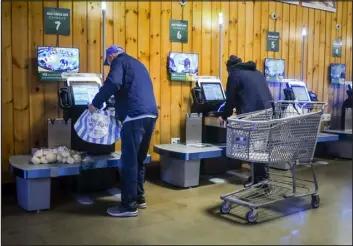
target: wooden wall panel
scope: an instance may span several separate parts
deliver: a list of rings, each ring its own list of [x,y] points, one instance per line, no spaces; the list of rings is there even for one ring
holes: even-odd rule
[[[13,93],[12,56],[12,27],[11,2],[1,2],[1,18],[2,16],[1,28],[4,35],[2,35],[1,50],[1,61],[2,65],[1,72],[1,95],[2,101],[1,116],[3,129],[6,129],[6,131],[2,130],[1,138],[2,164],[2,172],[8,171],[8,159],[14,152],[14,136],[13,109],[14,105],[13,103],[14,97]]]
[[[269,3],[265,1],[261,1],[261,13],[262,11],[261,18],[261,58],[262,62],[260,62],[260,66],[259,67],[260,71],[263,71],[264,67],[263,63],[264,61],[267,57],[266,44],[267,36],[267,32],[269,29],[269,20],[270,16],[269,9]]]
[[[286,78],[301,78],[302,64],[304,64],[304,78],[309,89],[317,93],[320,99],[330,102],[327,110],[337,118],[340,114],[338,107],[346,95],[343,87],[335,88],[328,83],[328,66],[333,62],[345,63],[347,67],[347,80],[352,80],[352,3],[348,1],[339,1],[336,13],[297,6],[275,1],[188,1],[184,7],[180,6],[179,1],[129,1],[107,2],[106,35],[106,46],[113,44],[121,45],[131,55],[141,60],[150,71],[160,115],[151,145],[170,142],[172,136],[184,138],[185,115],[190,109],[190,90],[192,83],[170,81],[167,69],[167,57],[170,50],[199,53],[199,75],[219,75],[219,56],[222,55],[222,81],[225,86],[227,78],[226,62],[231,54],[241,57],[244,61],[251,60],[255,61],[260,71],[263,71],[264,58],[283,58],[286,62]],[[102,72],[102,22],[101,1],[4,1],[2,5],[2,29],[6,34],[2,36],[2,102],[3,112],[2,123],[8,127],[2,136],[3,167],[7,168],[6,161],[12,153],[29,153],[30,148],[46,145],[47,127],[47,119],[57,117],[61,115],[58,105],[57,90],[60,84],[56,82],[39,82],[36,70],[36,50],[39,45],[52,46],[79,47],[80,51],[80,72]],[[71,35],[65,36],[47,35],[43,33],[43,7],[62,7],[71,9]],[[169,42],[169,22],[171,18],[188,20],[189,26],[189,42],[184,44]],[[266,31],[280,31],[280,52],[266,52]],[[331,54],[332,42],[336,39],[342,39],[343,45],[342,58],[333,58]],[[219,55],[219,38],[218,13],[223,11],[224,23],[222,31],[223,45],[223,52]],[[302,61],[302,40],[301,33],[303,25],[307,26],[308,33],[304,45],[305,57]],[[271,85],[271,90],[277,98],[282,88]],[[278,17],[276,21],[270,18],[274,11]],[[336,24],[342,25],[338,32],[335,28]],[[116,145],[116,150],[120,149],[120,140]],[[153,160],[158,160],[158,156],[153,154]],[[105,75],[110,68],[105,68]]]
[[[237,54],[238,44],[238,37],[237,39],[238,33],[238,28],[239,24],[238,15],[238,8],[239,2],[235,1],[230,1],[229,4],[229,34],[228,49],[229,55],[239,55]]]
[[[12,32],[12,71],[13,73],[12,78],[14,82],[13,85],[14,107],[14,140],[15,154],[28,153],[30,144],[29,115],[29,96],[28,71],[29,67],[28,56],[29,52],[28,41],[28,35],[27,31],[28,27],[28,3],[25,1],[17,1],[12,3],[12,30],[17,30]],[[19,18],[20,15],[23,18]]]
[[[226,65],[226,63],[231,53],[229,50],[230,49],[229,45],[230,41],[229,42],[230,30],[230,2],[228,1],[221,1],[221,10],[223,14],[224,22],[222,32],[222,41],[223,45],[222,54],[222,77],[221,79],[224,87],[225,89],[226,85],[228,75]]]
[[[180,124],[181,136],[180,136],[182,141],[185,141],[186,136],[185,135],[186,130],[185,126],[186,114],[190,112],[191,99],[190,94],[191,86],[191,82],[183,82],[181,86],[181,111]],[[186,53],[191,53],[192,51],[193,38],[192,31],[193,22],[192,18],[193,8],[193,4],[189,3],[191,4],[188,4],[182,8],[182,15],[184,20],[188,21],[188,24],[190,28],[188,30],[188,43],[186,43],[182,44],[182,51]]]
[[[96,73],[101,73],[102,64],[101,63],[102,59],[101,55],[101,23],[102,19],[101,6],[101,2],[88,2],[87,18],[88,38],[88,52],[87,54],[88,64],[87,68],[89,72]]]
[[[80,1],[76,1],[74,2],[73,3],[73,12],[72,10],[73,16],[72,15],[73,23],[73,32],[72,37],[73,35],[73,47],[76,47],[80,49],[80,72],[87,72],[87,51],[88,53],[87,47],[88,49],[87,42],[88,38],[87,13],[87,3],[85,2]]]
[[[150,67],[150,73],[153,84],[154,92],[158,109],[159,114],[160,116],[157,121],[151,142],[150,152],[153,160],[158,160],[160,155],[153,153],[153,146],[160,143],[161,137],[160,138],[161,117],[161,93],[161,48],[159,44],[161,43],[161,2],[151,2],[150,11],[150,39],[149,43],[150,61],[151,66]]]
[[[238,2],[238,25],[237,42],[237,51],[236,55],[241,58],[245,61],[245,52],[246,32],[246,2]]]
[[[184,82],[176,81],[170,81],[170,92],[171,94],[169,103],[170,107],[171,115],[170,119],[171,131],[171,137],[180,137],[181,135],[181,128],[180,130],[181,122],[181,98],[182,92],[181,87],[181,83],[185,83]],[[176,1],[172,1],[172,6],[171,11],[172,15],[172,19],[177,20],[183,19],[182,18],[182,6]],[[182,43],[172,43],[171,46],[172,50],[176,52],[182,52]]]
[[[35,1],[29,2],[28,11],[28,41],[29,73],[28,77],[30,98],[29,96],[30,108],[30,117],[29,121],[30,127],[30,131],[31,147],[41,147],[45,146],[43,131],[45,128],[43,119],[45,110],[44,105],[44,88],[43,84],[39,81],[38,77],[37,68],[37,47],[43,45],[43,10],[42,12],[43,5],[43,1]]]
[[[160,116],[161,120],[160,131],[160,142],[163,144],[170,143],[171,139],[171,127],[170,122],[171,116],[170,103],[170,96],[171,98],[170,89],[170,85],[169,76],[167,70],[167,64],[168,60],[167,59],[168,55],[171,50],[171,44],[169,40],[169,22],[171,18],[172,5],[170,1],[162,1],[161,4],[162,11],[161,12],[161,62],[160,66],[161,72],[161,87],[160,96],[161,94],[160,101],[161,101],[160,106]]]

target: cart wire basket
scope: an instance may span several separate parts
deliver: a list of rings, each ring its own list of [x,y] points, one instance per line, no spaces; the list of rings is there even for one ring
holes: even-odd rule
[[[312,199],[311,204],[313,208],[319,207],[320,200],[318,192],[318,184],[312,160],[314,155],[319,128],[326,103],[322,102],[275,101],[270,103],[268,109],[240,115],[229,117],[227,125],[227,142],[226,153],[227,157],[251,163],[251,167],[252,177],[254,177],[254,167],[257,163],[270,164],[286,163],[289,167],[290,175],[285,175],[284,172],[275,173],[269,172],[268,164],[266,167],[268,174],[268,178],[254,185],[254,179],[242,189],[221,196],[223,202],[220,208],[221,213],[225,214],[230,212],[231,206],[235,204],[247,207],[251,210],[246,215],[247,222],[254,223],[257,219],[257,209],[288,198],[297,197],[311,196]],[[313,180],[308,180],[300,179],[296,177],[295,169],[298,164],[307,165],[311,166]],[[309,185],[314,186],[314,189],[310,189]]]

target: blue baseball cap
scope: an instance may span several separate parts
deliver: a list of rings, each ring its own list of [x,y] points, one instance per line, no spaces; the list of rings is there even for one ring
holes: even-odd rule
[[[112,54],[116,53],[120,54],[125,53],[124,49],[121,47],[117,45],[111,45],[110,47],[106,49],[106,57],[104,63],[104,65],[109,65],[108,60],[107,62],[107,57]]]

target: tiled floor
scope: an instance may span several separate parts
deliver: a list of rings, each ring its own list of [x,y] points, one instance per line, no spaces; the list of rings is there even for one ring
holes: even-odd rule
[[[157,181],[148,181],[146,185],[148,209],[140,211],[139,217],[123,219],[107,217],[105,213],[107,207],[119,200],[105,193],[94,195],[94,204],[87,206],[78,204],[69,196],[61,193],[53,194],[52,209],[37,213],[28,213],[17,207],[14,196],[3,197],[2,222],[2,244],[9,244],[91,244],[95,245],[120,244],[285,244],[352,244],[352,161],[329,161],[329,165],[324,165],[317,168],[320,189],[321,205],[319,209],[311,209],[310,198],[304,199],[288,200],[265,209],[260,209],[258,223],[253,225],[248,225],[242,217],[248,210],[239,207],[232,209],[230,215],[220,215],[219,210],[220,201],[219,196],[224,193],[232,191],[241,187],[237,178],[224,175],[225,183],[215,184],[208,182],[204,176],[199,188],[178,190],[167,187]],[[310,169],[304,168],[298,172],[303,176],[310,177]]]

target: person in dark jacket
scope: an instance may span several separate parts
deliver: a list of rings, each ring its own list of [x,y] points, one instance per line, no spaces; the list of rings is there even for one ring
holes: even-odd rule
[[[226,104],[224,107],[223,115],[220,120],[223,121],[233,114],[233,109],[235,108],[237,114],[243,114],[265,109],[271,107],[270,102],[273,98],[263,74],[256,69],[256,65],[254,62],[250,61],[243,63],[241,59],[232,55],[227,62],[228,77],[226,89],[227,95]],[[267,169],[265,164],[257,163],[254,166],[254,183],[257,183],[267,178]],[[251,176],[247,182],[247,183],[251,182]]]
[[[158,115],[158,111],[154,94],[152,82],[148,70],[141,62],[125,53],[121,47],[114,45],[106,49],[106,59],[104,64],[110,66],[110,71],[103,85],[89,106],[89,110],[93,112],[98,108],[100,108],[113,94],[115,99],[115,111],[116,117],[123,125],[121,131],[122,150],[120,171],[121,181],[121,206],[110,208],[106,211],[109,215],[119,217],[132,217],[138,215],[138,209],[146,208],[146,202],[144,196],[144,187],[145,167],[143,163],[147,155],[152,135]]]

